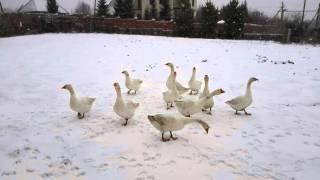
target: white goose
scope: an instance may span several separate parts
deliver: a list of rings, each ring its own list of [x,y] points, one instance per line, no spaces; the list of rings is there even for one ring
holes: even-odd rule
[[[209,89],[209,79],[208,75],[205,75],[204,79],[205,85],[205,86],[202,93],[200,94],[199,99],[203,98],[204,97],[209,95],[210,94]],[[202,110],[205,111],[208,109],[209,109],[208,115],[209,113],[211,116],[211,112],[213,105],[214,107],[214,101],[212,96],[211,98],[207,100],[207,101],[204,105]],[[220,94],[225,92],[221,89],[220,90]],[[219,95],[219,91],[217,89],[217,93],[214,95]]]
[[[94,102],[96,98],[86,97],[78,97],[73,88],[72,85],[68,84],[65,85],[61,88],[63,89],[67,89],[70,93],[70,108],[74,111],[78,113],[78,118],[80,119],[84,118],[85,114],[86,113],[90,111],[92,107],[93,103]]]
[[[188,83],[189,87],[191,91],[190,90],[190,95],[194,94],[192,93],[195,92],[195,94],[199,94],[198,93],[201,88],[202,82],[198,80],[196,80],[196,67],[193,67],[192,71],[192,75]]]
[[[127,124],[129,119],[130,119],[133,117],[136,110],[139,106],[139,103],[135,103],[130,100],[124,101],[122,97],[121,91],[119,83],[114,83],[114,87],[116,91],[117,95],[117,97],[115,103],[113,107],[114,112],[118,115],[126,120],[127,121],[123,124],[121,125],[126,126]]]
[[[179,97],[179,93],[176,86],[174,85],[176,82],[176,78],[177,74],[175,71],[173,76],[172,87],[174,88],[170,89],[169,89],[165,92],[163,92],[163,98],[167,105],[167,110],[171,109],[169,108],[172,107],[173,107],[173,102]]]
[[[123,75],[124,73],[126,78],[125,81],[125,83],[126,87],[129,89],[128,92],[129,95],[131,91],[135,91],[134,92],[135,95],[138,90],[139,90],[141,85],[143,81],[139,79],[135,79],[131,78],[130,77],[129,73],[126,71],[122,71]]]
[[[187,117],[191,117],[191,115],[196,113],[201,112],[201,111],[203,107],[207,102],[209,100],[214,96],[226,92],[222,89],[218,89],[216,90],[215,90],[208,95],[198,100],[187,99],[183,99],[183,97],[179,97],[178,99],[174,101],[177,108],[179,112],[183,115]]]
[[[208,133],[210,126],[205,122],[199,119],[182,117],[177,117],[173,115],[165,114],[157,114],[155,115],[148,115],[148,118],[151,124],[162,133],[162,141],[169,141],[171,137],[171,139],[176,140],[177,138],[178,137],[173,137],[172,132],[173,131],[177,131],[182,129],[186,126],[185,125],[192,123],[197,123],[201,125],[206,132],[207,133]],[[164,138],[164,133],[166,132],[170,132],[170,138]]]
[[[248,106],[250,106],[253,100],[252,97],[251,86],[253,82],[258,81],[258,79],[254,77],[253,77],[248,80],[248,81],[246,89],[246,92],[244,96],[240,96],[235,98],[228,101],[226,101],[226,105],[227,104],[233,109],[236,111],[235,114],[238,115],[238,111],[244,111],[246,115],[252,115],[245,110]]]
[[[174,65],[171,63],[166,63],[165,65],[169,66],[170,68],[170,74],[166,82],[166,85],[168,89],[173,89],[173,85],[172,80],[173,82],[173,76],[175,71],[174,69]],[[183,94],[189,90],[189,88],[187,88],[181,85],[181,83],[179,83],[176,79],[176,84],[175,82],[178,92],[180,93],[178,94]]]

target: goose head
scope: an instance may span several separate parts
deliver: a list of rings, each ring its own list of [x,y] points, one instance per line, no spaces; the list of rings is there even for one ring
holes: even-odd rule
[[[129,74],[126,70],[121,72],[123,73],[121,74],[126,74],[124,75],[129,76]]]
[[[152,115],[148,115],[147,117],[149,121],[150,121],[154,120],[154,116]]]
[[[74,93],[74,90],[71,84],[66,84],[60,89],[64,89],[68,90],[71,94]]]
[[[204,76],[204,81],[207,82],[209,81],[209,76],[207,75]]]
[[[249,80],[249,83],[251,83],[259,80],[255,77],[251,77]]]
[[[193,67],[192,72],[196,73],[194,72],[196,72],[196,67]]]
[[[171,63],[169,62],[164,65],[171,67],[169,68],[174,68],[174,65]]]
[[[220,88],[221,89],[217,89],[213,91],[214,96],[215,95],[219,95],[225,93],[225,91],[224,90]]]
[[[176,78],[177,74],[176,70],[174,73],[174,78]]]
[[[119,82],[118,84],[117,82],[113,84],[114,87],[117,92],[121,91],[120,90],[120,87]]]

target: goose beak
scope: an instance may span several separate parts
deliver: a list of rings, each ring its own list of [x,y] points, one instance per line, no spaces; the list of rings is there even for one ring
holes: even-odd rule
[[[222,89],[221,88],[221,93],[225,93],[226,92]]]
[[[66,89],[66,87],[64,86],[62,87],[60,88],[62,89]]]
[[[209,129],[209,128],[206,128],[206,132],[208,135]]]
[[[165,63],[167,64],[163,64],[169,66],[169,63]]]
[[[123,74],[126,72],[124,71],[120,72]]]

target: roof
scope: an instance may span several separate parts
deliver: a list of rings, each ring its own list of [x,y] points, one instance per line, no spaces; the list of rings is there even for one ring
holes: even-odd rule
[[[27,3],[22,4],[20,8],[19,7],[18,12],[35,12],[39,11],[43,12],[47,11],[47,0],[29,0],[25,2]],[[61,12],[69,12],[66,10],[60,5],[58,1],[57,2],[57,3],[59,7],[58,11]]]

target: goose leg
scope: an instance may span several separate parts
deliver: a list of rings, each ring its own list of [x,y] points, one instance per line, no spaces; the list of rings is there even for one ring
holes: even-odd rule
[[[169,104],[168,102],[167,104],[167,110],[169,110],[170,109]]]
[[[170,138],[173,140],[177,140],[178,138],[177,137],[173,137],[171,130],[170,132]]]
[[[121,125],[126,126],[128,122],[128,119],[124,119],[127,121],[123,124]]]
[[[162,141],[165,142],[170,140],[170,138],[167,138],[169,139],[164,138],[164,132],[162,132]]]
[[[235,115],[240,115],[236,109]]]
[[[137,93],[135,89],[134,92],[135,95]]]
[[[130,94],[131,90],[130,88],[127,93]]]
[[[210,107],[208,113],[210,115],[212,115],[212,107]]]
[[[244,109],[245,115],[249,116],[253,114],[249,113]]]
[[[171,101],[171,106],[169,107],[174,107],[172,102]]]

